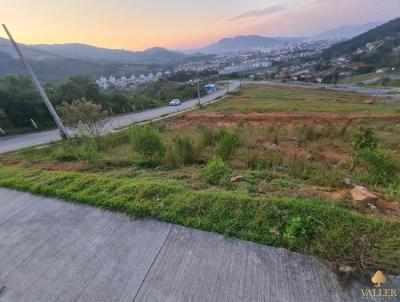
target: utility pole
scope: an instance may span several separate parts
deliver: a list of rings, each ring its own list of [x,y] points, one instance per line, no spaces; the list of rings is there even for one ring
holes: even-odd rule
[[[15,49],[19,57],[27,71],[29,75],[34,86],[40,95],[42,99],[50,113],[59,130],[62,137],[68,138],[68,134],[60,118],[48,98],[39,82],[28,63],[25,59],[22,53],[5,24],[2,24],[3,27]]]

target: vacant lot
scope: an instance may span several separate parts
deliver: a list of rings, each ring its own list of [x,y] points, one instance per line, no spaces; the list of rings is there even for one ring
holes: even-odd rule
[[[347,266],[356,272],[379,269],[400,275],[400,183],[399,179],[400,147],[400,106],[357,94],[316,90],[276,88],[250,85],[226,97],[218,103],[151,125],[95,139],[83,137],[38,149],[30,149],[0,156],[0,185],[39,193],[125,212],[136,217],[149,217],[215,232],[269,245],[280,246],[316,256],[325,260],[337,269]],[[354,202],[351,191],[355,184],[364,186],[378,198],[373,202]]]
[[[217,103],[207,109],[210,111],[242,113],[251,113],[255,112],[262,113],[266,112],[305,113],[311,112],[335,114],[346,115],[352,114],[375,115],[391,115],[400,113],[400,104],[387,103],[369,96],[365,96],[357,93],[322,90],[314,90],[298,88],[288,88],[270,87],[267,89],[261,85],[248,85],[242,89],[238,95],[233,95],[225,101]],[[365,106],[374,102],[374,106]]]

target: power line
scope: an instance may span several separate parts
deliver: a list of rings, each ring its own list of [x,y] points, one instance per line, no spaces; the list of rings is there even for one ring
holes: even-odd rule
[[[45,51],[32,48],[24,45],[18,44],[19,47],[24,49],[43,54],[56,57],[62,59],[66,60],[73,61],[89,65],[91,65],[99,67],[105,67],[109,64],[111,64],[114,66],[127,66],[125,65],[134,66],[143,66],[143,64],[133,62],[115,63],[109,62],[111,63],[105,64],[100,64],[90,61],[74,58],[64,56],[50,52]],[[12,48],[12,46],[7,44],[0,44],[0,47],[7,47]]]
[[[104,65],[98,64],[93,62],[81,60],[79,59],[67,57],[49,52],[36,49],[21,45],[22,44],[18,44],[19,47],[24,49],[39,53],[44,54],[49,56],[53,56],[58,58],[66,60],[73,61],[90,65],[93,65],[99,67],[104,67]],[[13,47],[10,45],[4,44],[0,44],[0,47]]]

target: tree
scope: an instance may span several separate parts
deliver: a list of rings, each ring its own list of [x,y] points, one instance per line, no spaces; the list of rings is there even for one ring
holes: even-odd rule
[[[90,136],[95,137],[99,137],[104,128],[107,121],[108,112],[102,109],[102,106],[94,103],[83,98],[83,99],[74,100],[71,103],[63,102],[62,105],[57,107],[63,120],[67,126],[77,127],[78,125],[82,124]]]
[[[54,101],[59,104],[65,101],[69,102],[73,100],[80,99],[84,98],[90,100],[95,103],[99,103],[103,100],[103,96],[95,82],[91,81],[89,78],[81,76],[76,76],[70,78],[55,89],[53,97]]]
[[[379,287],[386,282],[386,279],[383,273],[383,272],[378,270],[374,275],[371,280],[372,280],[373,283],[378,287]]]
[[[47,123],[51,122],[51,117],[48,111],[38,95],[34,90],[32,84],[28,78],[17,76],[10,76],[0,80],[0,107],[7,118],[11,127],[31,127],[30,118],[34,119],[40,126],[43,122]]]

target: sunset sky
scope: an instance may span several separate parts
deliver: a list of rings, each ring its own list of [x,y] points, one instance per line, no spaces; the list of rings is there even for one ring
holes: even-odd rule
[[[44,43],[49,44],[76,42],[90,44],[102,47],[140,50],[155,46],[160,46],[172,49],[187,49],[201,47],[225,37],[246,34],[256,34],[270,36],[308,36],[335,27],[343,25],[361,24],[371,21],[384,21],[400,16],[400,0],[230,0],[203,0],[199,1],[183,0],[77,0],[62,1],[45,0],[14,0],[1,3],[0,23],[6,23],[18,42],[30,44]],[[0,36],[5,37],[4,32],[0,31]]]

